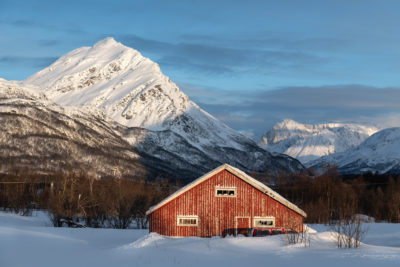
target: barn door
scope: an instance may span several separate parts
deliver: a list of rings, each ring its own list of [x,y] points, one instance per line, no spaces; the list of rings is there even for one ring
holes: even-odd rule
[[[235,235],[242,234],[247,236],[248,234],[248,230],[251,226],[250,225],[250,217],[244,217],[238,216],[236,217],[235,218]]]
[[[206,216],[208,217],[203,217],[201,223],[201,232],[200,236],[207,237],[211,236],[215,236],[219,234],[218,231],[218,217]]]

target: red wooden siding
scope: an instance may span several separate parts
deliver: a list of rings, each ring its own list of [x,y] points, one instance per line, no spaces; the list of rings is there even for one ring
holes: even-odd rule
[[[303,217],[299,214],[273,199],[226,170],[223,170],[190,189],[154,211],[149,215],[150,231],[169,236],[210,236],[221,235],[228,229],[253,227],[253,218],[258,217],[275,216],[275,226],[291,228],[297,231],[303,231]],[[198,216],[198,226],[177,226],[177,218],[180,214],[185,216],[194,215]],[[236,197],[215,197],[215,186],[236,187]]]

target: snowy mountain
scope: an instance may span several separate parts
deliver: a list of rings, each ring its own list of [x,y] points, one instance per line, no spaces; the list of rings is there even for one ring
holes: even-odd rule
[[[168,153],[155,142],[150,142],[150,137],[166,141],[165,132],[154,132],[140,128],[130,128],[120,125],[103,114],[86,110],[82,111],[75,108],[63,108],[48,100],[44,94],[35,92],[26,87],[21,87],[20,83],[6,81],[0,78],[0,121],[2,128],[0,135],[0,172],[7,172],[20,170],[45,173],[66,172],[84,172],[97,177],[115,176],[120,177],[143,177],[154,178],[159,177],[176,179],[181,178],[190,179],[199,176],[202,169],[192,165],[185,159],[169,156],[170,161],[164,161],[154,156],[159,154]],[[135,147],[129,144],[123,135],[130,135],[139,140],[146,140]],[[188,149],[192,156],[196,156],[196,152]]]
[[[308,166],[308,162],[333,153],[345,151],[356,147],[368,137],[377,131],[377,128],[356,124],[331,123],[325,124],[313,125],[303,124],[287,119],[273,126],[273,128],[266,133],[259,142],[259,145],[265,149],[272,152],[283,153],[296,158]]]
[[[172,121],[181,115],[193,109],[197,111],[198,107],[187,98],[169,78],[163,75],[158,65],[147,58],[143,57],[140,53],[117,42],[112,38],[107,38],[90,47],[83,47],[75,50],[60,58],[50,66],[26,79],[23,83],[27,85],[36,85],[38,90],[44,92],[48,98],[62,106],[87,107],[101,109],[111,118],[121,124],[130,127],[142,127],[152,130],[164,130],[169,128],[166,121]]]
[[[95,115],[81,112],[77,110],[65,109],[58,106],[47,100],[45,96],[31,91],[27,88],[22,88],[16,82],[10,82],[0,79],[0,123],[1,127],[0,136],[0,172],[19,171],[29,171],[46,173],[63,172],[78,172],[82,170],[96,177],[107,176],[111,174],[132,177],[146,175],[148,171],[141,162],[140,155],[130,148],[128,143],[114,131],[110,124]]]
[[[19,86],[43,95],[63,108],[79,109],[84,114],[96,114],[97,118],[107,122],[116,135],[120,136],[139,155],[142,164],[151,169],[158,169],[160,175],[171,174],[177,178],[193,178],[223,163],[227,163],[247,171],[267,171],[273,175],[283,171],[296,172],[304,168],[300,162],[285,155],[273,155],[257,146],[253,141],[225,125],[203,110],[189,99],[169,78],[163,75],[158,65],[135,50],[125,46],[111,38],[106,38],[93,46],[80,48],[69,53],[59,59],[50,66],[21,82],[15,83]]]
[[[400,174],[400,127],[395,128],[390,128],[382,130],[369,137],[356,148],[345,152],[337,153],[309,162],[309,165],[319,169],[328,163],[332,165],[337,165],[341,173],[362,173],[368,171],[382,173],[389,173]]]

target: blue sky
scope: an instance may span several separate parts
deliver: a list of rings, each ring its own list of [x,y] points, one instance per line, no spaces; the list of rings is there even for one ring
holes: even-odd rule
[[[0,0],[0,78],[21,80],[50,64],[60,56],[78,47],[91,45],[107,36],[113,36],[116,40],[136,49],[159,64],[164,73],[169,76],[199,105],[235,129],[254,133],[257,137],[281,119],[290,118],[307,123],[316,123],[334,121],[373,123],[383,127],[400,125],[400,105],[397,100],[400,95],[400,1],[339,0],[333,1],[285,1],[124,1],[120,0],[108,1],[36,1]]]

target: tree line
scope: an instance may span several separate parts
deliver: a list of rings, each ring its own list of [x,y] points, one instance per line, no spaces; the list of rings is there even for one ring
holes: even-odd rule
[[[176,190],[177,186],[170,182],[163,180],[156,182],[149,182],[139,178],[134,180],[121,178],[97,179],[87,176],[82,173],[66,174],[61,173],[50,175],[42,175],[26,173],[0,174],[0,209],[17,213],[28,215],[35,209],[42,209],[47,210],[52,223],[56,227],[66,226],[71,227],[96,227],[127,228],[135,222],[137,228],[147,228],[147,219],[145,212],[152,206]]]
[[[276,179],[273,187],[280,194],[303,209],[307,214],[306,222],[311,223],[318,223],[329,224],[335,221],[345,219],[357,214],[367,215],[374,218],[377,221],[384,221],[398,223],[400,222],[400,177],[395,175],[367,173],[359,175],[341,175],[335,167],[330,167],[322,174],[309,176],[311,175],[305,172],[301,174],[293,175],[282,175]]]
[[[175,182],[161,179],[150,182],[144,179],[134,179],[114,178],[96,179],[87,175],[83,172],[70,174],[58,173],[50,175],[27,173],[15,171],[5,174],[0,174],[0,210],[8,211],[28,215],[35,209],[42,209],[47,210],[54,227],[68,226],[73,227],[87,226],[97,227],[128,228],[134,223],[139,228],[144,228],[148,225],[145,213],[149,208],[177,190],[181,186]],[[250,174],[254,177],[267,184],[287,199],[302,208],[307,214],[306,222],[327,224],[350,217],[356,214],[363,214],[373,217],[377,221],[400,222],[400,177],[396,176],[367,173],[362,175],[340,175],[336,168],[329,168],[322,174],[314,175],[309,172],[293,175],[282,175],[272,178],[267,175]]]

